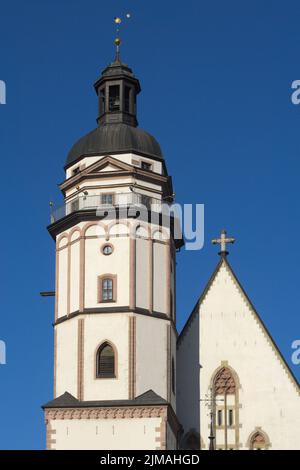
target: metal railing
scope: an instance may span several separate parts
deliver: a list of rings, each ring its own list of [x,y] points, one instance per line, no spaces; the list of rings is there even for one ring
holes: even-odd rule
[[[145,207],[149,210],[160,213],[162,210],[162,204],[168,202],[142,194],[134,192],[130,192],[128,193],[116,193],[112,194],[112,199],[108,202],[107,193],[95,195],[87,195],[79,196],[69,201],[57,208],[53,207],[51,211],[51,223],[53,223],[76,211],[95,210],[104,210],[113,206],[117,208],[135,206]]]

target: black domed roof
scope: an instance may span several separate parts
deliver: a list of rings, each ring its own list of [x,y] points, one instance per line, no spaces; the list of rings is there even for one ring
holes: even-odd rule
[[[68,155],[65,166],[68,167],[83,156],[89,156],[106,154],[127,153],[135,153],[164,160],[159,144],[154,137],[142,129],[122,123],[109,124],[100,126],[80,139],[72,148]]]

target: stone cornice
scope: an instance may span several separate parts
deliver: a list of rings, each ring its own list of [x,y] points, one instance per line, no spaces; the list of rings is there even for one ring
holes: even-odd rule
[[[64,194],[66,190],[80,184],[83,180],[105,178],[113,178],[123,176],[132,176],[137,177],[142,180],[166,186],[165,188],[165,192],[170,194],[172,193],[172,189],[170,185],[170,177],[151,171],[147,171],[129,164],[120,161],[110,156],[107,156],[102,159],[92,164],[76,175],[70,177],[59,185],[59,187]],[[108,163],[116,167],[117,169],[113,171],[106,171],[101,174],[101,169],[105,167]]]
[[[175,413],[170,405],[165,405],[149,406],[145,405],[143,406],[106,407],[70,408],[57,408],[45,409],[45,420],[46,424],[49,424],[51,420],[100,419],[130,419],[153,418],[162,418],[168,422],[176,436],[181,429],[181,426]]]
[[[167,417],[167,406],[138,406],[134,407],[108,407],[74,408],[61,408],[45,409],[45,419],[48,420],[83,419],[121,419],[144,418],[148,418]]]

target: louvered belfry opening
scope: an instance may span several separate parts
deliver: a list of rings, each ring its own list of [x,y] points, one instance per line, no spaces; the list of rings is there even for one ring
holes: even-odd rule
[[[115,356],[114,351],[111,345],[106,342],[99,347],[97,355],[97,377],[102,378],[115,378]]]

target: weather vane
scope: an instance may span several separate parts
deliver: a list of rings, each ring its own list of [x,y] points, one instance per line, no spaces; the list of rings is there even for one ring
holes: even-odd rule
[[[116,47],[116,59],[114,60],[119,61],[120,59],[120,47],[121,43],[120,32],[120,26],[122,22],[123,21],[121,17],[115,17],[114,20],[114,22],[116,26],[116,36],[114,42],[114,43]],[[126,13],[125,17],[126,19],[130,19],[131,18],[131,14],[130,13]]]

